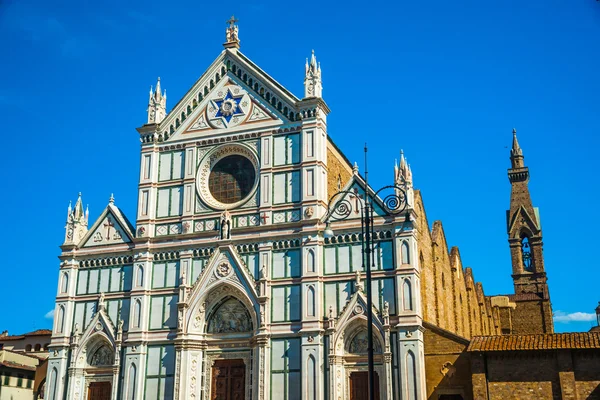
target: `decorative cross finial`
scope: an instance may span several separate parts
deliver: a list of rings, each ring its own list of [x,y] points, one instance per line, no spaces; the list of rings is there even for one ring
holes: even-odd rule
[[[229,28],[234,28],[235,23],[239,22],[238,21],[238,18],[237,20],[233,14],[230,19],[227,21],[225,22],[229,24]]]
[[[114,196],[112,192],[111,195],[109,199],[109,203],[112,204],[114,203]]]
[[[240,48],[240,43],[238,35],[238,26],[235,24],[239,21],[232,15],[230,19],[225,22],[229,25],[226,29],[226,41],[224,45],[225,48]]]

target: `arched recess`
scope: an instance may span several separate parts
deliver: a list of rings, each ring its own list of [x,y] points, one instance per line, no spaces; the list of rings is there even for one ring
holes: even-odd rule
[[[68,287],[68,274],[67,272],[63,272],[61,278],[61,293],[67,293]]]
[[[58,372],[56,368],[54,367],[51,372],[50,379],[50,387],[51,393],[49,393],[50,397],[48,398],[51,400],[57,400],[57,378]]]
[[[306,267],[307,272],[316,272],[316,261],[315,263],[316,258],[315,255],[314,250],[310,249],[307,252],[306,258],[306,262],[307,268]]]
[[[316,400],[317,396],[317,388],[316,381],[317,383],[316,366],[316,361],[313,355],[309,355],[307,362],[307,367],[306,372],[307,370],[306,389],[306,400]]]
[[[363,354],[367,354],[367,318],[363,315],[355,316],[346,322],[345,327],[340,327],[340,336],[336,339],[342,341],[341,346],[344,350],[344,354],[350,355],[351,354],[358,355]],[[374,324],[373,329],[373,343],[375,355],[382,353],[384,339],[380,330],[379,327]],[[341,347],[336,343],[337,348]]]
[[[186,320],[184,324],[184,331],[189,332],[203,333],[207,332],[207,325],[208,317],[212,316],[217,308],[222,304],[225,298],[230,297],[237,299],[240,303],[244,305],[250,317],[252,328],[256,330],[259,326],[259,308],[258,301],[254,301],[246,291],[230,282],[220,282],[207,289],[198,292],[202,295],[191,301]]]
[[[56,318],[56,332],[59,333],[63,333],[64,329],[64,319],[65,313],[63,304],[58,307]]]
[[[417,386],[416,365],[416,361],[414,353],[410,349],[406,354],[405,360],[406,370],[406,374],[405,378],[406,380],[405,385],[406,395],[406,399],[411,400],[417,400]]]
[[[316,302],[315,290],[313,286],[309,286],[306,292],[306,312],[307,316],[312,317],[316,316],[316,306],[315,302]]]
[[[226,296],[213,306],[209,313],[207,314],[206,333],[213,334],[252,332],[253,328],[252,319],[248,310],[244,304],[234,296]]]
[[[144,269],[142,265],[138,265],[136,272],[136,286],[139,287],[143,286],[144,284]]]
[[[404,311],[408,311],[413,310],[412,299],[412,290],[410,281],[407,279],[405,279],[402,286],[403,309]]]
[[[402,264],[410,264],[410,253],[409,246],[407,241],[403,241],[401,246],[401,250]]]
[[[141,324],[141,301],[138,299],[136,299],[134,305],[133,322],[133,326],[136,328],[140,328]]]
[[[111,343],[101,334],[95,334],[90,338],[85,347],[87,356],[86,360],[88,367],[103,367],[112,366],[114,363],[114,349]]]
[[[137,369],[135,363],[132,363],[129,368],[128,372],[127,377],[126,387],[124,392],[126,395],[126,400],[135,400],[136,396],[136,385]]]

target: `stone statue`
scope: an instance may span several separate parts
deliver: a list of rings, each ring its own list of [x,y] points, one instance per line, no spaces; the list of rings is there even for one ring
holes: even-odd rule
[[[333,318],[333,307],[331,306],[330,305],[329,310],[328,316],[330,320],[333,320],[334,316]]]
[[[231,217],[230,213],[226,210],[221,214],[220,224],[221,232],[221,239],[230,239],[231,235]]]
[[[267,270],[266,265],[263,264],[260,270],[260,279],[266,279],[267,277]]]
[[[77,323],[75,323],[73,332],[73,336],[77,336],[79,333],[79,324]]]
[[[355,273],[355,278],[356,290],[358,291],[362,291],[363,289],[363,287],[361,279],[362,278],[361,275],[360,271],[357,270]]]
[[[121,320],[119,320],[118,325],[118,332],[121,333],[123,332],[123,328],[124,322],[121,318]]]
[[[383,309],[382,313],[384,317],[389,317],[389,303],[388,301],[384,301]]]
[[[105,296],[104,292],[101,292],[99,296],[98,303],[98,310],[104,309],[105,305]]]

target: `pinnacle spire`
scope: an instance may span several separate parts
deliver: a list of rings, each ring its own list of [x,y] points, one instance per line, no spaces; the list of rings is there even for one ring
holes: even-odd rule
[[[304,82],[305,88],[305,98],[310,98],[314,97],[318,98],[322,97],[322,89],[321,70],[320,63],[317,62],[314,50],[312,50],[310,60],[306,59],[305,70],[305,78]]]
[[[164,119],[166,115],[166,89],[161,93],[161,86],[160,77],[158,77],[155,91],[151,85],[150,91],[148,107],[148,124],[156,123],[160,123]]]
[[[516,129],[513,128],[513,137],[512,146],[510,154],[511,163],[513,169],[518,168],[524,168],[524,159],[523,152],[518,142]]]

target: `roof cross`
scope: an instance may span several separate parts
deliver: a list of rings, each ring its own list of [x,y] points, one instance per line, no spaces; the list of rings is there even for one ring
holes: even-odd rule
[[[239,20],[234,17],[234,15],[230,16],[232,17],[225,23],[229,24],[229,28],[233,29],[235,24],[235,22],[236,24]]]

